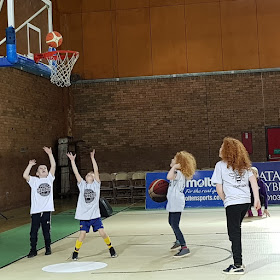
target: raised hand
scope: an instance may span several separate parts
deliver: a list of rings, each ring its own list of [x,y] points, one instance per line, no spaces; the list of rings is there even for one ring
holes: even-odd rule
[[[178,163],[177,163],[173,166],[177,169],[181,169],[181,165]]]
[[[91,159],[94,159],[95,155],[95,149],[93,149],[93,150],[90,154]]]
[[[37,160],[33,159],[29,161],[29,165],[32,166],[36,165],[36,161]]]
[[[74,155],[70,152],[69,152],[66,154],[67,156],[70,160],[71,161],[75,161],[76,155],[77,154]]]
[[[52,149],[47,147],[43,147],[43,149],[48,155],[52,154]]]

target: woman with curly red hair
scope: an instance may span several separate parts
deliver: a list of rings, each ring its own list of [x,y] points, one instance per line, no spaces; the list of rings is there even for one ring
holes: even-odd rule
[[[179,252],[173,256],[177,258],[184,257],[190,254],[190,251],[186,244],[184,237],[179,227],[180,220],[182,212],[185,206],[185,199],[184,190],[186,182],[186,179],[191,179],[195,173],[196,167],[196,162],[194,157],[189,153],[185,151],[180,151],[182,152],[178,152],[172,160],[170,166],[171,168],[167,175],[167,179],[170,180],[170,183],[167,194],[167,204],[166,209],[169,213],[169,223],[175,235],[176,240],[170,250],[175,250],[180,248]]]
[[[237,139],[226,137],[224,140],[219,152],[219,156],[222,160],[217,163],[212,178],[212,183],[216,184],[216,189],[218,194],[223,201],[226,211],[227,227],[229,238],[232,244],[232,249],[234,264],[229,266],[227,269],[223,270],[223,273],[228,274],[245,274],[243,262],[242,261],[241,230],[241,223],[250,206],[251,198],[249,183],[250,181],[254,197],[254,207],[259,210],[260,206],[260,202],[257,181],[251,170],[251,162],[248,154],[243,144]]]

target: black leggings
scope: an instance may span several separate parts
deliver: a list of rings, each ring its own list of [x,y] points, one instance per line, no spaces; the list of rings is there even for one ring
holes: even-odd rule
[[[31,216],[31,223],[30,240],[31,250],[36,250],[37,243],[38,237],[38,231],[40,227],[41,224],[42,228],[42,229],[46,247],[50,247],[51,241],[50,235],[51,217],[51,212],[41,212],[43,213],[39,213],[33,214]]]
[[[171,227],[172,228],[175,235],[176,239],[177,240],[179,241],[181,246],[185,246],[186,245],[184,237],[179,227],[180,220],[181,216],[181,212],[169,212],[169,223]]]
[[[227,207],[226,208],[227,226],[229,239],[232,243],[232,250],[234,262],[234,265],[242,265],[242,255],[241,234],[241,224],[244,217],[250,206],[250,203],[245,203],[247,204],[243,204],[231,205]]]

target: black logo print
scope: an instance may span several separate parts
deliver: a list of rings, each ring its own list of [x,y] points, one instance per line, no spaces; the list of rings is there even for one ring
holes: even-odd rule
[[[51,186],[49,184],[45,183],[42,184],[41,183],[37,189],[37,193],[44,197],[49,195],[51,190]]]
[[[234,171],[233,173],[229,173],[229,176],[235,180],[239,185],[244,177],[243,173],[240,177],[240,175],[238,171]]]
[[[94,199],[96,196],[96,194],[93,190],[89,189],[85,189],[84,194],[85,202],[87,203],[91,203]]]

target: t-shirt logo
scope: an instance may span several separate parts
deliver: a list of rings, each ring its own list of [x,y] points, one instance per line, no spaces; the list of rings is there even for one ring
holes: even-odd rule
[[[91,203],[94,199],[96,196],[96,194],[93,190],[89,189],[85,189],[84,194],[85,202],[87,203]]]
[[[42,184],[41,183],[37,189],[37,193],[41,195],[42,196],[48,196],[50,194],[51,190],[51,186],[49,184],[45,183]]]
[[[240,184],[244,177],[244,174],[241,175],[241,177],[238,171],[234,171],[233,173],[229,173],[229,176],[233,179],[239,184]]]

